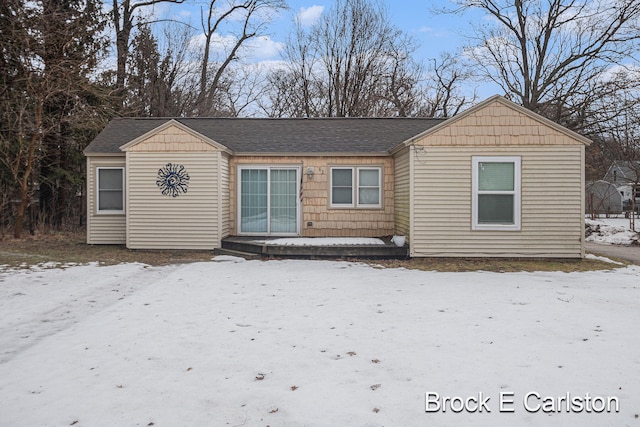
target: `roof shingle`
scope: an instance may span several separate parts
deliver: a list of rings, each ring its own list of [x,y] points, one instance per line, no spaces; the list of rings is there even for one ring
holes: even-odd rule
[[[429,118],[303,118],[281,119],[239,118],[176,118],[175,120],[238,153],[385,153],[397,145],[442,122],[445,119]],[[170,118],[119,118],[111,121],[84,151],[87,155],[98,154],[121,153],[119,147],[137,138],[171,120]]]

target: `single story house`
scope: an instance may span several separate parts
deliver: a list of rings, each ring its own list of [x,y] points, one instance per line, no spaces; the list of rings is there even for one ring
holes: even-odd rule
[[[124,118],[112,120],[84,151],[87,159],[87,243],[92,244],[123,244],[132,249],[215,249],[226,236],[366,237],[404,235],[413,257],[550,257],[578,258],[584,256],[584,170],[585,148],[590,140],[496,95],[454,117],[446,119],[422,118]]]

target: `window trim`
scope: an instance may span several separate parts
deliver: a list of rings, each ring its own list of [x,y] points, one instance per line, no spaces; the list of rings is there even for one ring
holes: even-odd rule
[[[374,166],[368,165],[364,166],[342,165],[334,165],[329,167],[329,207],[336,209],[381,209],[383,206],[383,166]],[[360,181],[359,170],[374,170],[378,171],[378,191],[379,203],[375,204],[365,204],[359,202],[360,190]],[[352,203],[333,203],[333,170],[350,170],[352,175],[352,184],[351,188],[352,194]],[[365,187],[369,189],[373,187]]]
[[[472,156],[472,230],[509,231],[521,231],[521,156]],[[514,223],[510,224],[501,224],[497,223],[485,224],[478,222],[478,196],[481,194],[496,194],[513,195],[514,208],[513,206]],[[478,191],[479,182],[478,171],[479,163],[514,163],[514,190],[510,191]]]
[[[125,173],[125,167],[96,167],[96,193],[95,204],[96,202],[95,210],[97,215],[120,215],[125,214],[125,190],[126,186],[125,181],[126,178]],[[122,210],[114,210],[100,209],[100,170],[120,170],[122,174]]]

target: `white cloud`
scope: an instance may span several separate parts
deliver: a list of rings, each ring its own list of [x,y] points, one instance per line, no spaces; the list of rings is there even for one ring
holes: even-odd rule
[[[296,20],[303,26],[310,26],[314,24],[320,17],[323,12],[324,6],[314,5],[307,8],[301,7],[297,15]]]
[[[423,26],[417,29],[417,33],[422,37],[426,37],[427,36],[431,38],[448,38],[452,37],[452,33],[446,29],[435,27]]]
[[[277,58],[280,52],[284,47],[283,43],[272,40],[269,36],[260,36],[246,42],[238,52],[238,56],[252,62],[257,62]],[[211,57],[211,61],[219,60],[231,50],[237,41],[237,36],[229,34],[224,36],[214,32],[211,41],[210,49]],[[202,33],[191,39],[190,44],[193,49],[203,49],[205,44],[205,37]]]
[[[269,36],[260,36],[250,41],[247,47],[250,51],[250,55],[257,60],[262,60],[274,58],[278,56],[280,52],[284,47],[283,43],[272,40]]]
[[[640,76],[640,66],[636,64],[631,63],[629,64],[620,64],[614,65],[605,70],[601,73],[599,77],[600,81],[604,82],[611,81],[619,77],[624,76],[630,79],[637,80]]]
[[[210,46],[210,50],[212,54],[224,52],[229,49],[235,44],[237,39],[236,36],[230,34],[225,36],[221,35],[218,33],[214,33],[211,38]],[[206,36],[203,34],[199,34],[191,38],[190,46],[195,49],[203,49],[205,45],[206,40]]]

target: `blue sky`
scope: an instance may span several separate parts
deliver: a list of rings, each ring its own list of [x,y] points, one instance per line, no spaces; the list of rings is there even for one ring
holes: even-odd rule
[[[420,46],[416,54],[416,58],[424,60],[438,56],[443,51],[455,51],[460,48],[464,40],[459,34],[460,30],[468,27],[469,16],[441,15],[435,15],[430,9],[441,7],[452,6],[447,0],[395,0],[380,0],[387,8],[392,22],[407,33],[413,36]],[[293,20],[295,16],[301,13],[310,20],[319,13],[326,12],[334,2],[330,0],[287,0],[290,10],[282,12],[269,26],[267,30],[270,41],[277,43],[285,43],[290,31],[293,27]],[[192,25],[198,26],[200,18],[200,7],[197,1],[179,5],[170,5],[156,6],[155,14],[167,16],[172,15],[178,19],[190,21]],[[263,59],[279,59],[274,51],[265,46],[265,51],[261,54],[256,52],[257,57]]]
[[[418,57],[425,60],[439,56],[440,52],[445,50],[454,51],[462,45],[463,40],[458,33],[458,29],[464,28],[468,18],[451,15],[436,15],[431,10],[435,8],[450,7],[451,5],[447,0],[440,0],[432,1],[426,0],[389,0],[381,2],[387,6],[390,17],[393,23],[416,39],[421,46],[416,53]],[[325,10],[329,9],[333,2],[329,0],[324,1],[318,0],[288,0],[292,13],[298,13],[301,9],[312,10],[314,6],[324,6]],[[283,22],[283,27],[288,24]]]
[[[415,55],[415,59],[426,64],[430,58],[436,58],[443,52],[459,53],[465,41],[461,33],[469,28],[471,18],[478,22],[484,19],[480,13],[467,13],[462,16],[447,14],[435,14],[434,10],[454,6],[447,0],[380,0],[387,8],[391,21],[398,27],[414,38],[418,45]],[[288,0],[289,10],[281,12],[269,25],[266,30],[267,36],[260,40],[251,41],[255,48],[251,55],[251,62],[280,60],[279,50],[283,47],[293,27],[294,17],[299,16],[309,24],[321,13],[328,11],[334,2],[333,0]],[[167,5],[155,6],[154,14],[165,18],[170,16],[180,20],[187,21],[196,27],[200,26],[200,7],[208,4],[208,0],[192,0],[183,5]],[[484,98],[494,94],[498,89],[496,85],[484,84],[479,89],[480,98]],[[229,36],[223,32],[220,37]]]

